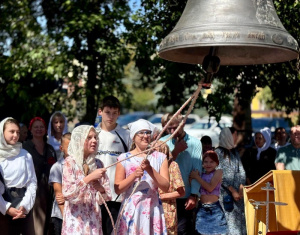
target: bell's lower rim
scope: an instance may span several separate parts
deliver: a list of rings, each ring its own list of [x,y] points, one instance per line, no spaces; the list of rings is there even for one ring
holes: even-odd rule
[[[283,46],[277,45],[256,44],[250,43],[223,44],[205,43],[201,43],[201,45],[194,44],[181,46],[175,46],[163,49],[158,52],[159,57],[170,61],[182,63],[193,64],[202,64],[204,57],[209,54],[210,47],[218,47],[218,53],[216,54],[220,59],[220,65],[247,65],[264,64],[279,63],[293,60],[297,58],[299,54],[298,50],[289,48]]]

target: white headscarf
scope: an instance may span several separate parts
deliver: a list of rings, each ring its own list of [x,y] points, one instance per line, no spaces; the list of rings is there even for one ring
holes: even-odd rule
[[[224,127],[226,128],[223,128],[220,134],[219,139],[219,146],[220,146],[229,150],[234,148],[235,146],[233,136],[229,128],[228,127]]]
[[[133,139],[136,133],[142,130],[149,130],[153,133],[157,127],[150,122],[144,119],[140,119],[136,121],[128,124],[128,125],[130,132],[130,138]]]
[[[258,152],[257,155],[257,160],[261,159],[260,158],[260,156],[261,152],[269,148],[271,144],[271,132],[269,128],[267,127],[266,127],[262,129],[258,132],[256,133],[261,133],[263,136],[266,142],[264,144],[260,149],[256,144]],[[255,137],[254,135],[254,139],[255,141]]]
[[[60,111],[56,111],[51,115],[50,120],[48,126],[48,143],[54,147],[55,151],[59,150],[60,145],[61,145],[60,141],[59,141],[53,136],[52,129],[52,120],[54,115],[58,113],[59,113],[63,116],[64,120],[64,128],[62,134],[62,135],[68,132],[68,126],[67,119]]]
[[[68,152],[69,156],[73,158],[75,160],[76,164],[83,173],[84,173],[83,169],[84,157],[84,145],[86,140],[89,133],[92,129],[96,131],[94,127],[89,125],[81,125],[75,128],[74,128],[71,135],[71,139],[68,148]],[[89,167],[89,173],[90,173],[96,169],[95,156],[97,154],[97,150],[96,148],[95,152],[89,155],[85,162]]]
[[[13,145],[7,144],[7,143],[4,136],[4,126],[5,122],[9,119],[14,119],[11,117],[10,117],[3,119],[0,123],[0,162],[4,161],[5,160],[10,157],[16,156],[19,154],[22,147],[22,144],[18,142],[17,143]]]

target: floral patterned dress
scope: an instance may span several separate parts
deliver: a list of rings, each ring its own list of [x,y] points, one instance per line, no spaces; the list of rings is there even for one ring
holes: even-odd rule
[[[124,206],[124,212],[119,215],[117,222],[119,221],[119,225],[117,228],[117,234],[120,235],[126,234],[135,235],[166,235],[167,231],[165,223],[165,219],[162,204],[158,192],[158,188],[148,173],[145,170],[139,185],[132,196],[129,198],[137,181],[129,187],[123,196],[124,199],[119,212],[121,213]],[[133,173],[143,160],[143,157],[132,157],[120,163],[125,167],[126,177]],[[146,158],[148,159],[152,167],[158,172],[166,156],[159,152],[154,152]],[[125,153],[118,156],[118,161],[122,160],[129,157],[132,153]]]
[[[224,189],[230,186],[234,187],[236,191],[240,191],[239,190],[240,183],[241,184],[245,185],[246,181],[246,175],[238,152],[234,150],[230,152],[230,157],[224,157],[224,151],[222,148],[218,148],[214,151],[218,154],[219,160],[219,165],[216,169],[222,169],[223,171],[222,185],[221,190],[221,194],[219,200],[224,209],[223,202],[223,196],[228,194],[228,191]],[[229,212],[224,210],[229,232],[228,235],[246,235],[246,227],[244,207],[244,202],[243,198],[238,201],[234,201],[234,207],[233,211]]]
[[[162,203],[165,215],[166,225],[167,227],[168,235],[177,235],[177,223],[178,225],[177,216],[177,210],[176,199],[167,199],[162,201]],[[174,161],[172,161],[169,166],[170,187],[169,188],[168,193],[175,192],[178,188],[183,187],[184,187],[184,183],[181,174],[178,164]],[[160,194],[164,194],[164,193],[160,188],[159,191]]]
[[[69,156],[66,158],[63,170],[63,174],[62,191],[65,198],[63,221],[62,230],[62,235],[78,234],[83,235],[102,235],[102,226],[101,213],[100,206],[103,202],[99,194],[100,194],[93,186],[84,182],[83,179],[85,177],[81,170],[77,166],[74,159]],[[99,180],[101,185],[105,188],[105,193],[101,194],[104,200],[111,200],[111,194],[107,175],[104,179],[102,178]],[[96,160],[97,169],[103,167],[100,160]]]

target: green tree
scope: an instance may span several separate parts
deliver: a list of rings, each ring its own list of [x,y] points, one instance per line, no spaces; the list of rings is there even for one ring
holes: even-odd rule
[[[47,21],[47,31],[50,37],[54,39],[57,43],[68,40],[69,46],[60,48],[60,53],[65,54],[69,60],[75,60],[82,66],[72,67],[72,74],[69,78],[74,83],[78,82],[79,77],[85,81],[83,89],[80,93],[74,91],[74,97],[76,100],[85,99],[86,111],[82,121],[93,122],[96,114],[99,103],[99,99],[109,94],[117,95],[123,99],[125,103],[129,103],[130,95],[128,95],[122,82],[124,75],[124,68],[129,61],[130,57],[129,49],[126,43],[126,28],[131,24],[129,20],[130,10],[127,0],[113,1],[99,1],[101,0],[88,1],[78,0],[80,1],[70,0],[59,1],[53,0],[44,0],[42,3],[43,12]]]
[[[60,83],[66,69],[63,62],[66,58],[57,52],[57,45],[43,34],[41,25],[39,24],[35,15],[35,6],[32,1],[2,1],[0,7],[0,76],[1,84],[0,89],[1,93],[0,102],[1,118],[8,116],[12,116],[21,121],[27,122],[34,116],[38,115],[44,117],[48,117],[49,113],[57,108],[62,109],[61,103],[64,98],[60,91]]]

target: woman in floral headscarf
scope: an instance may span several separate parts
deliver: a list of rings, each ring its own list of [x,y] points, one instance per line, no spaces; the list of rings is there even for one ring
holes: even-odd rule
[[[99,159],[95,159],[98,147],[98,134],[93,126],[82,125],[77,127],[72,131],[71,140],[68,147],[68,152],[69,156],[65,159],[65,163],[63,169],[62,192],[65,199],[62,230],[62,235],[76,234],[87,235],[93,234],[98,235],[102,235],[102,229],[100,205],[105,201],[111,200],[111,194],[109,185],[109,181],[102,163]]]

